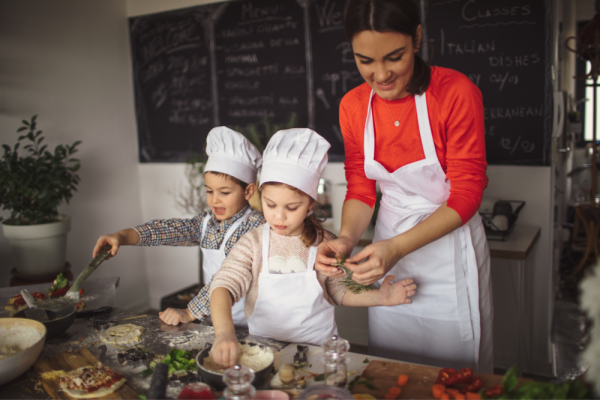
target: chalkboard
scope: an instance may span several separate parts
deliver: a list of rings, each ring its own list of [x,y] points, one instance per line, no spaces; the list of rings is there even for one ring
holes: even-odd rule
[[[209,46],[210,42],[202,24],[210,15],[213,7],[198,7],[193,9],[183,10],[129,19],[139,147],[139,158],[141,162],[159,161],[170,162],[185,161],[195,154],[201,154],[205,146],[205,139],[208,132],[214,125]]]
[[[346,40],[343,25],[343,13],[347,0],[255,0],[224,2],[129,18],[139,144],[140,162],[181,162],[203,153],[207,132],[215,126],[225,125],[243,133],[261,149],[275,131],[290,127],[311,127],[331,142],[330,160],[344,160],[344,148],[338,118],[339,103],[347,92],[363,82],[355,64],[350,44]],[[551,118],[551,39],[550,0],[420,0],[422,6],[426,3],[424,25],[432,64],[455,69],[467,75],[482,91],[485,110],[487,160],[490,164],[549,165]]]
[[[335,160],[343,159],[343,140],[338,119],[339,104],[344,95],[350,90],[364,82],[357,69],[351,45],[346,38],[343,23],[343,13],[346,2],[338,0],[319,0],[311,2],[309,15],[310,21],[310,30],[312,41],[313,95],[314,107],[314,120],[312,125],[316,131],[327,137],[332,146],[330,153],[330,159]]]
[[[466,75],[481,89],[485,110],[486,146],[488,164],[538,165],[550,165],[549,155],[551,135],[552,97],[550,61],[551,37],[550,0],[431,0],[425,18],[428,38],[433,46],[431,64],[455,69]]]

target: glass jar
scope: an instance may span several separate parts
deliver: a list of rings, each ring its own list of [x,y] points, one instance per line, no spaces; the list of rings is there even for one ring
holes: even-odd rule
[[[330,399],[349,400],[353,400],[352,394],[348,391],[344,389],[338,387],[322,385],[314,385],[307,388],[300,393],[297,400],[307,400]]]
[[[335,335],[334,335],[323,344],[324,356],[324,376],[325,384],[331,386],[335,386],[343,388],[347,385],[347,359],[346,354],[350,348],[349,342]]]
[[[254,377],[254,371],[248,367],[237,365],[226,370],[223,376],[223,380],[227,387],[223,394],[226,400],[251,400],[254,396],[256,391],[252,384]]]

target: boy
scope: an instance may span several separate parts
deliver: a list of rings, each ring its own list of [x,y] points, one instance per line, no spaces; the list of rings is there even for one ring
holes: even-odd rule
[[[208,160],[204,170],[207,201],[210,210],[190,219],[154,220],[134,228],[125,229],[99,238],[93,252],[94,258],[103,246],[109,243],[112,247],[110,256],[115,256],[121,245],[153,246],[160,245],[189,246],[200,245],[203,253],[203,264],[204,282],[208,284],[233,246],[243,234],[265,223],[262,212],[250,209],[248,201],[256,191],[256,173],[262,162],[261,153],[243,135],[226,127],[218,127],[211,130],[207,137],[207,150]],[[181,322],[188,322],[198,319],[204,319],[207,315],[206,292],[205,290],[190,302],[187,309],[168,309],[158,314],[163,322],[175,325]],[[236,326],[248,326],[244,314],[244,301],[240,301],[232,308],[233,318]]]

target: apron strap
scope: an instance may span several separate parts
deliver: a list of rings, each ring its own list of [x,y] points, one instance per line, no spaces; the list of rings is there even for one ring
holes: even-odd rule
[[[252,208],[248,206],[248,208],[243,215],[243,216],[233,223],[226,233],[226,234],[224,238],[220,247],[220,250],[223,251],[225,250],[225,246],[227,242],[233,234],[241,224],[243,222],[246,220],[252,211]]]
[[[204,219],[202,224],[202,228],[200,242],[200,247],[202,247],[201,245],[207,229],[208,223],[211,219],[212,217],[209,213]]]
[[[270,226],[266,221],[263,227],[262,244],[262,264],[261,273],[268,273],[268,258],[269,254],[270,236]]]
[[[420,136],[424,152],[426,159],[430,159],[433,157],[437,157],[428,115],[428,111],[426,98],[426,94],[425,93],[415,96],[415,102],[417,114]]]
[[[306,272],[309,272],[313,270],[315,265],[317,252],[317,246],[311,246],[309,253]]]
[[[373,120],[372,115],[372,101],[375,93],[373,89],[370,94],[364,132],[364,164],[373,164],[374,160],[375,138],[375,134],[369,134],[370,132],[374,132]]]

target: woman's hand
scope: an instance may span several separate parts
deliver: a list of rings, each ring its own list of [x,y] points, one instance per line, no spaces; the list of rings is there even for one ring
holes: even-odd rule
[[[211,350],[213,359],[220,365],[226,368],[234,366],[237,357],[238,347],[238,342],[234,331],[226,331],[226,332],[215,334],[215,341]]]
[[[180,323],[185,323],[190,322],[195,320],[196,318],[190,311],[189,309],[181,309],[169,308],[164,311],[159,313],[159,318],[167,324],[172,325],[177,325]]]
[[[387,273],[391,270],[394,265],[402,258],[402,254],[398,245],[392,240],[383,240],[372,244],[366,247],[356,255],[346,260],[345,266],[355,273],[351,276],[358,284],[369,285],[378,281]],[[359,264],[358,263],[366,259],[367,260]]]
[[[412,303],[412,300],[408,297],[415,296],[417,285],[413,283],[413,279],[406,279],[393,283],[390,282],[394,279],[394,275],[389,275],[384,280],[379,290],[379,301],[382,306],[393,306]]]
[[[118,250],[121,245],[132,245],[137,243],[140,241],[140,237],[137,232],[133,229],[126,229],[110,234],[100,236],[93,250],[93,256],[94,258],[99,254],[102,249],[107,244],[111,246],[111,255],[106,258],[107,260],[117,255]]]
[[[343,276],[344,272],[338,268],[331,265],[337,263],[336,256],[340,258],[344,255],[350,255],[354,246],[352,242],[348,237],[339,237],[339,238],[323,242],[318,246],[315,267],[316,270],[329,277]]]

